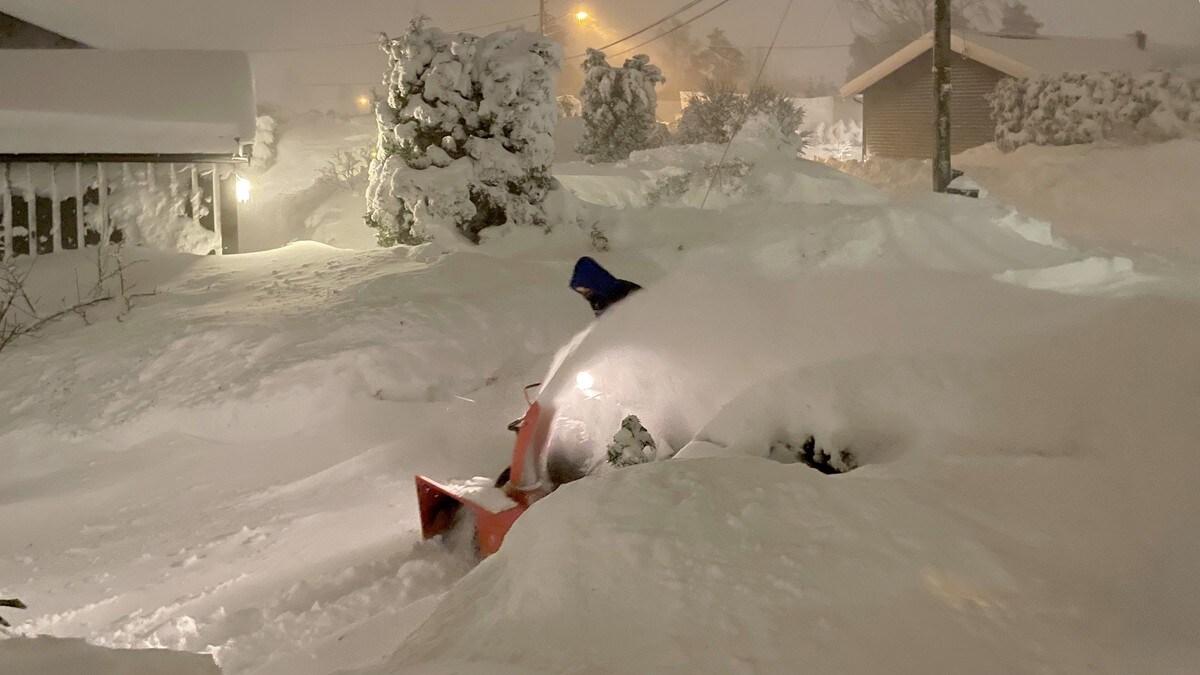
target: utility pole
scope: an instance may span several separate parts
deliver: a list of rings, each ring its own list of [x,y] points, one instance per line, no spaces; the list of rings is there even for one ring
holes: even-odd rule
[[[933,162],[933,188],[935,192],[945,192],[953,178],[952,174],[950,145],[951,141],[951,102],[952,88],[949,75],[949,66],[951,50],[951,21],[949,9],[950,0],[936,0],[934,18],[935,22],[933,54],[934,74],[934,85],[936,102],[935,143]]]
[[[545,36],[547,31],[546,18],[546,0],[539,0],[539,34]]]

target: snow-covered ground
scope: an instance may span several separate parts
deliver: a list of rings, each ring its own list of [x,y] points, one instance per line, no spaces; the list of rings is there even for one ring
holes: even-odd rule
[[[745,170],[701,203],[705,168],[720,148],[663,149],[614,165],[563,164],[556,173],[587,206],[585,226],[603,234],[610,251],[594,252],[591,232],[517,233],[476,248],[349,250],[311,243],[226,258],[134,253],[130,279],[155,295],[59,322],[0,355],[0,597],[21,597],[31,609],[0,611],[20,635],[78,636],[107,647],[160,647],[212,654],[225,673],[788,672],[1187,672],[1200,658],[1199,466],[1193,456],[1200,443],[1200,266],[1131,249],[1120,257],[1077,245],[1056,226],[1000,202],[928,195],[899,202],[828,167],[735,145]],[[436,541],[420,542],[411,474],[494,476],[507,463],[512,435],[503,427],[523,411],[522,385],[541,380],[557,348],[592,321],[587,306],[566,287],[574,258],[587,254],[647,288],[600,320],[579,349],[645,370],[641,392],[676,411],[675,460],[614,471],[564,486],[523,515],[499,553],[474,568]],[[274,178],[279,228],[262,236],[308,236],[302,203],[324,203],[301,170],[280,165]],[[74,294],[73,270],[91,266],[87,252],[40,258],[31,284],[47,308]],[[369,130],[322,120],[323,130],[281,129],[280,162],[293,142],[318,156]],[[833,477],[782,460],[809,435],[830,452],[848,451],[859,468]],[[27,643],[0,640],[0,673],[29,661]],[[665,192],[661,178],[694,173]],[[358,236],[344,218],[337,233]]]
[[[1023,211],[1053,223],[1056,231],[1080,243],[1120,250],[1138,248],[1200,260],[1200,193],[1194,188],[1200,172],[1200,138],[1183,138],[1162,143],[1133,145],[1109,142],[1060,147],[1026,146],[1005,154],[991,144],[972,149],[954,158],[954,165],[1000,200],[1013,204]],[[928,161],[875,159],[863,164],[856,161],[839,162],[836,166],[899,198],[927,193],[931,181]]]
[[[365,183],[356,191],[321,181],[321,169],[333,160],[337,151],[348,152],[375,146],[376,123],[373,115],[337,116],[313,112],[284,119],[276,130],[276,162],[262,173],[252,176],[253,196],[250,202],[240,207],[240,246],[243,251],[260,251],[279,247],[293,241],[314,241],[342,248],[370,248],[374,242],[373,231],[363,225]]]

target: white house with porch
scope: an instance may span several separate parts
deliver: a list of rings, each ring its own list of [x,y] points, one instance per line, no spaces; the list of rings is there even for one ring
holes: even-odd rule
[[[0,51],[0,244],[4,257],[44,254],[112,241],[196,253],[232,253],[237,251],[237,200],[247,187],[238,174],[248,160],[255,133],[255,97],[249,62],[245,54],[231,51],[34,49]]]

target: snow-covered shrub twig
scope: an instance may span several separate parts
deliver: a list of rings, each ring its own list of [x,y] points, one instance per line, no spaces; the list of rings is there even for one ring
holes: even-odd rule
[[[96,280],[86,291],[76,282],[76,301],[50,314],[42,314],[38,308],[38,302],[30,296],[27,284],[34,262],[22,269],[12,260],[0,261],[0,352],[23,336],[34,333],[49,323],[71,314],[79,316],[85,323],[90,323],[86,312],[89,308],[113,300],[121,300],[124,314],[117,316],[118,321],[133,310],[133,299],[155,295],[156,291],[135,294],[136,284],[129,284],[126,273],[129,267],[120,256],[120,245],[96,247]]]
[[[351,150],[338,149],[330,159],[319,171],[319,181],[327,185],[348,191],[360,193],[367,188],[371,160],[373,155],[373,147],[364,147]]]
[[[718,172],[717,161],[705,161],[698,170],[677,169],[660,175],[646,196],[648,204],[655,206],[679,203],[692,191],[706,191],[711,183],[713,191],[734,198],[743,198],[757,191],[747,183],[746,179],[756,166],[754,162],[737,156],[728,157]]]
[[[27,607],[21,600],[14,598],[7,598],[9,599],[0,598],[0,607],[5,607],[17,609],[27,609]],[[0,627],[8,628],[12,625],[1,616],[0,617]]]

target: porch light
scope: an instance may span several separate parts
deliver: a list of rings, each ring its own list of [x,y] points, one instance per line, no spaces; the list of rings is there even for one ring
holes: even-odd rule
[[[235,192],[237,204],[248,203],[251,198],[251,184],[249,180],[237,175],[235,183]]]

